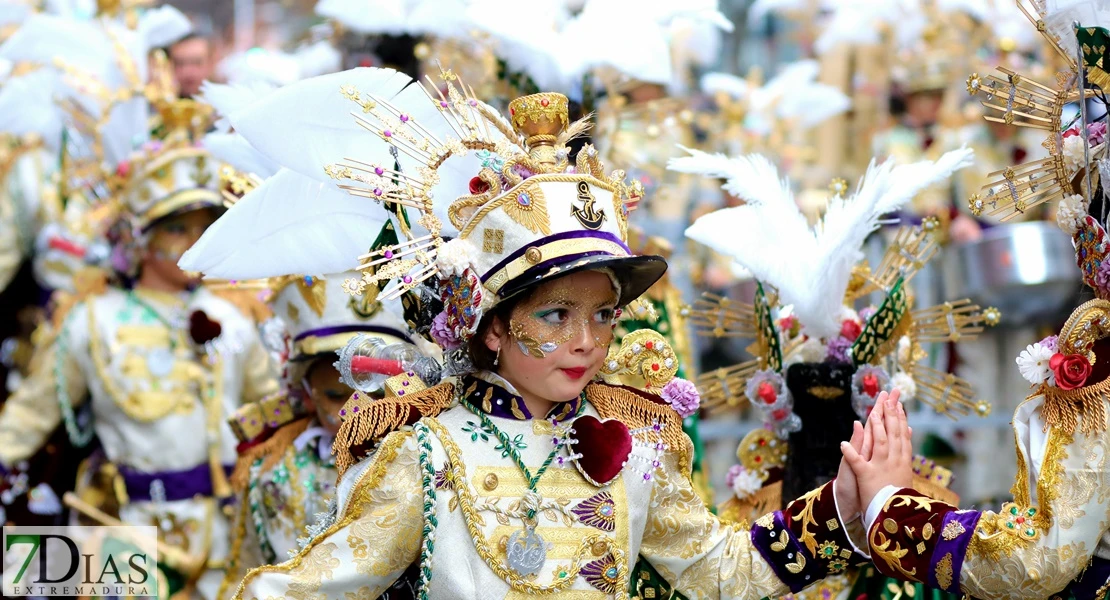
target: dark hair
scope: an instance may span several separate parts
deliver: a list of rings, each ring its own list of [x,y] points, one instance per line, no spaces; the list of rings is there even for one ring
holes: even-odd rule
[[[495,370],[495,361],[497,357],[497,352],[490,350],[485,342],[485,338],[495,320],[499,320],[507,328],[512,310],[522,301],[531,296],[533,287],[502,302],[486,313],[482,318],[475,333],[468,341],[466,345],[467,354],[473,364],[477,369],[491,371]]]

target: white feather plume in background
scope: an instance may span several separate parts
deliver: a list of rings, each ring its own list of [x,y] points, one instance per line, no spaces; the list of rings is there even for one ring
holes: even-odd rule
[[[880,216],[900,209],[924,188],[942,181],[973,162],[974,152],[965,148],[947,153],[935,162],[926,161],[900,166],[889,160],[879,165],[873,161],[853,194],[847,198],[836,196],[829,200],[825,216],[811,228],[796,205],[788,183],[780,179],[776,170],[766,158],[756,155],[733,158],[686,149],[690,156],[671,159],[667,167],[677,171],[726,178],[725,189],[746,202],[743,206],[722,209],[701,217],[685,231],[687,236],[733,259],[758,279],[775,287],[781,295],[783,303],[792,305],[808,336],[827,339],[839,333],[842,302],[852,269],[863,258],[862,243],[877,227]]]

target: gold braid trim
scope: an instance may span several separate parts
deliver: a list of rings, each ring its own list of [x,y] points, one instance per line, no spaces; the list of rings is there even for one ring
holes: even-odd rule
[[[565,567],[566,577],[552,579],[552,583],[544,585],[522,578],[499,559],[485,538],[479,525],[481,521],[474,506],[476,501],[467,480],[461,451],[445,427],[434,418],[428,418],[423,421],[439,440],[448,458],[449,468],[446,475],[456,495],[469,534],[472,538],[476,551],[491,570],[514,590],[530,594],[552,594],[564,592],[575,582],[587,556],[597,556],[593,549],[596,544],[604,544],[607,553],[611,554],[618,571],[617,580],[628,581],[628,561],[624,551],[610,538],[602,534],[594,534],[583,538],[569,565]]]
[[[683,431],[681,418],[668,404],[653,401],[632,388],[595,382],[587,386],[586,391],[587,398],[602,418],[619,420],[632,429],[652,426],[656,421],[664,425],[660,435],[669,448],[677,453],[679,468],[689,479],[692,471],[693,445],[690,439]]]
[[[352,495],[357,493],[359,497],[354,497],[348,502],[345,514],[322,534],[317,536],[291,559],[278,565],[265,565],[250,570],[239,585],[233,600],[241,600],[246,586],[254,578],[266,572],[287,573],[299,567],[305,556],[315,548],[317,544],[329,538],[342,529],[347,527],[359,517],[363,506],[370,501],[362,496],[377,486],[385,475],[389,466],[396,458],[401,447],[412,433],[411,431],[400,431],[385,438],[377,452],[372,456],[370,465],[355,484]]]
[[[240,577],[242,565],[240,563],[242,548],[246,535],[249,516],[249,502],[245,497],[241,497],[233,534],[230,551],[228,555],[225,575],[218,589],[217,598],[226,598],[228,590]]]
[[[1037,482],[1037,514],[1031,518],[1033,527],[1046,534],[1053,521],[1053,507],[1059,495],[1059,490],[1065,471],[1063,463],[1067,458],[1067,446],[1073,442],[1075,436],[1056,429],[1050,431],[1041,472]],[[984,514],[969,545],[969,550],[997,561],[1003,556],[1010,556],[1017,548],[1026,546],[1031,541],[1010,533],[1004,526],[1005,519],[1004,515]],[[1018,471],[1011,492],[1015,504],[1023,508],[1032,506],[1027,464],[1020,450],[1016,453]]]
[[[312,418],[306,416],[283,426],[276,430],[268,439],[245,450],[239,457],[230,478],[233,489],[238,493],[243,493],[249,485],[251,465],[258,459],[263,459],[260,471],[265,471],[276,465],[284,455],[286,450],[291,447],[295,439],[308,428]]]
[[[361,458],[353,452],[391,432],[396,431],[408,423],[411,413],[415,410],[419,417],[436,416],[451,405],[454,395],[454,384],[442,383],[410,395],[375,400],[360,394],[349,399],[344,406],[344,420],[336,436],[333,447],[338,478]]]
[[[1110,389],[1110,378],[1092,385],[1072,390],[1062,390],[1056,387],[1042,386],[1044,397],[1044,404],[1042,408],[1042,415],[1045,421],[1044,430],[1057,429],[1066,434],[1073,434],[1077,429],[1089,437],[1096,437],[1107,429],[1107,417],[1103,397]]]

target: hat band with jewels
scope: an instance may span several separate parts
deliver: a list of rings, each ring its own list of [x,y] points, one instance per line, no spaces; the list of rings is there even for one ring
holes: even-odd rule
[[[147,226],[161,219],[184,210],[193,210],[214,207],[223,207],[222,197],[218,191],[205,188],[193,188],[191,189],[179,190],[153,203],[150,209],[140,216]]]
[[[403,342],[413,344],[412,340],[405,333],[394,328],[368,325],[346,325],[321,328],[307,331],[300,334],[294,338],[293,360],[303,360],[316,355],[329,352],[335,352],[346,345],[352,338],[361,333],[375,334],[388,343],[394,343]]]
[[[518,278],[545,272],[552,268],[591,256],[604,255],[616,257],[628,257],[632,254],[628,246],[615,235],[605,232],[581,231],[572,231],[557,234],[540,239],[535,242],[512,253],[483,276],[482,281],[486,288],[496,294],[510,282]]]

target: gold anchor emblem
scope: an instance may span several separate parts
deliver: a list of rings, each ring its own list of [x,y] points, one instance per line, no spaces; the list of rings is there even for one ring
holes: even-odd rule
[[[583,202],[582,207],[572,207],[571,213],[580,223],[584,228],[592,230],[596,230],[600,229],[606,218],[606,214],[595,207],[595,200],[586,182],[582,181],[577,184],[578,193],[577,198]]]

